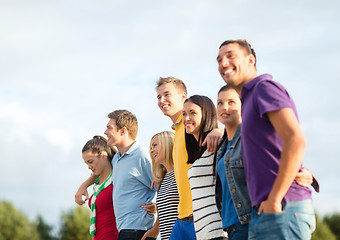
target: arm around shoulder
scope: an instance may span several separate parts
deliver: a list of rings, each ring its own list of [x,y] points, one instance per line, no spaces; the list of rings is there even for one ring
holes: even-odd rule
[[[81,184],[75,195],[75,202],[79,205],[83,205],[89,198],[87,190],[87,188],[93,184],[94,184],[95,180],[98,176],[92,174],[86,181]],[[85,196],[85,200],[82,199],[82,196]]]

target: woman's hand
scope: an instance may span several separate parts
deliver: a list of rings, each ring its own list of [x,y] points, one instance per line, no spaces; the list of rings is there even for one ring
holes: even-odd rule
[[[147,205],[141,206],[149,215],[154,215],[156,213],[157,209],[156,204],[151,202],[148,202]]]

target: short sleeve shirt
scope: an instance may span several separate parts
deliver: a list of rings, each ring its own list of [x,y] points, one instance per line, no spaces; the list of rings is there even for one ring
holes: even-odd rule
[[[273,127],[268,118],[266,113],[279,110],[285,108],[291,108],[297,117],[297,113],[295,105],[285,88],[280,84],[272,80],[272,76],[268,74],[264,74],[255,78],[243,86],[241,98],[242,104],[242,124],[241,131],[242,151],[249,194],[253,206],[257,205],[266,200],[277,176],[282,148],[282,140]],[[284,197],[285,201],[297,201],[311,198],[311,192],[309,188],[300,186],[294,181]]]
[[[154,199],[155,194],[155,190],[151,190],[152,177],[151,168],[151,162],[141,149],[139,145],[135,142],[125,154],[121,155],[118,151],[115,155],[112,161],[113,169],[113,202],[117,225],[119,231],[123,229],[148,230],[153,226],[154,216],[148,215],[146,211],[141,208],[141,206],[146,204]]]

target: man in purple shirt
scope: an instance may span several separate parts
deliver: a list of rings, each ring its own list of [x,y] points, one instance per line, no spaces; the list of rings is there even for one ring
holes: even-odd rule
[[[225,82],[236,90],[241,97],[242,105],[242,117],[243,121],[241,130],[242,152],[249,194],[253,208],[249,228],[249,239],[310,239],[315,227],[315,216],[311,198],[311,192],[309,188],[298,185],[294,180],[295,176],[302,167],[302,163],[306,142],[300,127],[294,103],[283,86],[276,82],[272,81],[272,76],[268,74],[258,76],[256,68],[256,57],[255,52],[246,40],[228,40],[221,44],[217,59],[220,73]]]

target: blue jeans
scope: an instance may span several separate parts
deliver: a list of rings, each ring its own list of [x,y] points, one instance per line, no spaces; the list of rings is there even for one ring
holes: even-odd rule
[[[185,222],[187,221],[182,221],[177,219],[173,227],[172,232],[170,236],[169,240],[196,240],[196,235],[193,221]]]
[[[231,240],[247,240],[248,238],[248,224],[246,224],[236,223],[226,229],[226,230],[228,234],[228,239]]]
[[[287,202],[286,205],[281,213],[275,213],[271,214],[262,212],[260,216],[257,213],[259,208],[252,208],[251,219],[249,225],[249,238],[250,240],[254,239],[258,240],[259,239],[275,239],[304,240],[311,239],[311,235],[315,228],[315,216],[314,209],[312,205],[312,200],[308,200]]]

